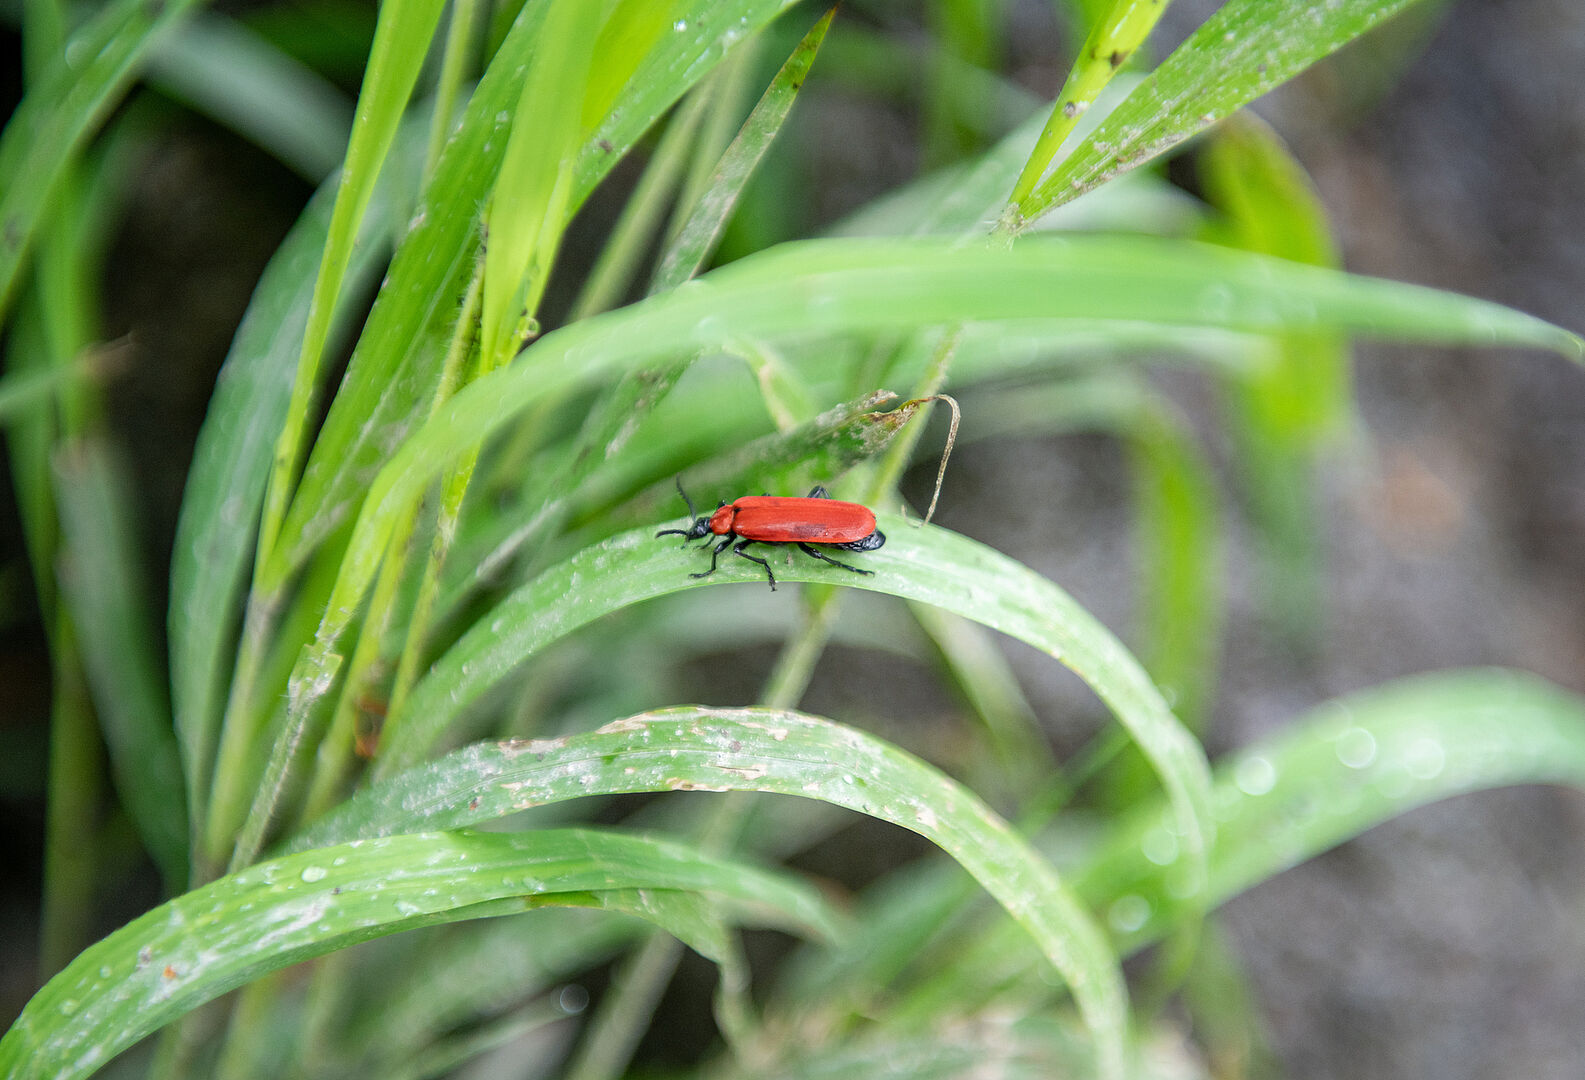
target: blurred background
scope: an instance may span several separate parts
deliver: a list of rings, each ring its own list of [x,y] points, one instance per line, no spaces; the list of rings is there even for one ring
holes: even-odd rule
[[[1214,756],[1270,732],[1324,699],[1410,673],[1474,664],[1514,665],[1585,693],[1585,372],[1540,355],[1366,346],[1355,347],[1359,429],[1316,476],[1324,526],[1324,628],[1313,642],[1296,641],[1260,614],[1253,545],[1213,394],[1195,378],[1175,374],[1161,383],[1198,429],[1221,479],[1229,593],[1219,688],[1205,736]],[[1274,1074],[1301,1077],[1578,1078],[1585,1061],[1585,795],[1527,787],[1467,796],[1413,812],[1237,898],[1218,915],[1246,970]],[[1585,7],[1576,0],[1429,0],[1256,106],[1313,177],[1350,270],[1470,293],[1585,331]],[[217,371],[260,270],[311,192],[311,184],[263,151],[151,89],[128,104],[146,119],[114,206],[101,278],[105,334],[123,357],[109,406],[138,480],[149,585],[159,606],[186,469]],[[920,172],[983,148],[1017,119],[1017,93],[990,92],[983,129],[942,126],[925,75],[895,82],[843,65],[843,34],[883,35],[927,51],[947,5],[855,0],[845,5],[763,183],[741,212],[722,256],[817,231]],[[1130,523],[1124,453],[1102,436],[981,439],[955,456],[938,518],[1051,576],[1128,640],[1133,594],[1127,559]],[[8,473],[0,469],[0,952],[0,1022],[8,1022],[31,993],[49,698],[47,644],[36,610]],[[1053,0],[1002,0],[997,33],[972,60],[1043,101],[1055,96],[1074,46]],[[1105,721],[1098,703],[1050,661],[1015,646],[1008,651],[1059,754],[1073,754]],[[326,11],[322,73],[353,94],[374,7],[309,2],[221,7],[265,24],[280,12]],[[716,699],[753,695],[770,652],[720,657],[695,673]],[[805,703],[813,711],[842,717],[845,679],[887,675],[832,657]],[[126,889],[104,903],[105,931],[157,900],[156,877],[129,862]],[[1177,0],[1154,40],[1162,56],[1217,5]],[[0,36],[0,96],[8,112],[21,91],[15,23]],[[921,730],[951,732],[951,702],[915,702]],[[1191,198],[1197,185],[1193,145],[1165,168]],[[616,200],[595,196],[582,217],[596,243]]]

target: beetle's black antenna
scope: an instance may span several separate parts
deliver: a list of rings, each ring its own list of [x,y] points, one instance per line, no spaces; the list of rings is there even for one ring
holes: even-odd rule
[[[679,494],[683,499],[687,508],[688,514],[690,521],[697,516],[694,505],[691,500],[682,487],[679,474],[675,479],[675,484]]]

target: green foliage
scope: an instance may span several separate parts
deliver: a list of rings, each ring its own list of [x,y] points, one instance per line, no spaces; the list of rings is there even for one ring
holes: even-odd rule
[[[872,201],[835,231],[710,266],[724,230],[765,191],[790,187],[773,153],[826,69],[909,96],[914,54],[810,11],[771,39],[783,0],[556,0],[499,8],[477,56],[477,7],[459,2],[442,44],[438,2],[392,0],[372,31],[332,4],[292,21],[183,20],[191,3],[114,3],[61,42],[62,10],[29,5],[30,90],[0,139],[0,299],[13,314],[0,397],[56,672],[44,950],[50,977],[0,1043],[0,1076],[85,1076],[160,1027],[159,1075],[437,1075],[567,1015],[555,990],[639,941],[634,916],[718,965],[719,1076],[962,1075],[995,1060],[1012,1075],[1148,1075],[1120,962],[1146,942],[1190,942],[1210,909],[1238,891],[1425,800],[1509,782],[1585,783],[1585,705],[1534,679],[1498,672],[1452,673],[1356,696],[1213,768],[1199,738],[1212,721],[1221,610],[1220,497],[1199,438],[1138,368],[1164,355],[1228,388],[1233,435],[1282,569],[1305,570],[1306,509],[1279,496],[1305,485],[1319,448],[1350,429],[1349,337],[1543,349],[1581,360],[1580,339],[1528,315],[1468,297],[1341,273],[1320,202],[1273,134],[1239,117],[1205,147],[1203,207],[1139,166],[1406,7],[1407,2],[1229,3],[1150,73],[1133,62],[1164,4],[1072,3],[1086,43],[1056,106],[1005,134],[957,100],[963,87],[1015,108],[1024,97],[994,76],[1001,5],[941,0],[926,108],[928,153],[949,158],[994,135],[996,146]],[[322,183],[261,278],[217,384],[189,474],[169,583],[167,676],[155,645],[125,484],[99,420],[88,267],[103,235],[93,212],[135,112],[114,112],[141,75]],[[973,539],[907,518],[896,492],[930,394],[945,388],[969,402],[964,437],[1094,430],[1125,445],[1136,519],[1136,654],[1057,584]],[[821,484],[876,505],[886,546],[850,556],[866,576],[780,550],[764,568],[730,555],[705,579],[706,553],[653,536],[678,513],[677,476],[702,500]],[[827,640],[865,643],[946,672],[979,722],[961,736],[975,789],[846,718],[794,711]],[[168,884],[166,902],[91,946],[86,878],[100,739],[115,796]],[[851,918],[780,862],[856,814],[917,833],[942,849],[864,891]],[[1118,721],[1094,751],[1060,769],[988,630],[1020,640],[1075,672]],[[583,1078],[621,1073],[677,960],[668,939],[649,937],[621,967],[570,1058],[546,1058]],[[674,705],[682,662],[769,635],[783,647],[754,709]],[[768,923],[806,938],[775,994],[750,994],[736,926]],[[630,199],[586,280],[566,257],[570,227],[602,183]],[[355,109],[326,83],[353,46],[369,50]],[[1094,773],[1106,777],[1089,829],[1068,808]],[[583,824],[592,803],[645,831]],[[313,18],[348,28],[328,45]]]

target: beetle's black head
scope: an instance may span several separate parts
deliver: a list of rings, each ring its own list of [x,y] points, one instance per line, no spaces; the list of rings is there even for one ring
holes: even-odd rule
[[[711,515],[695,517],[695,509],[693,503],[682,487],[679,475],[676,479],[676,486],[687,507],[689,517],[694,519],[688,529],[670,529],[657,532],[656,536],[672,534],[685,536],[685,543],[691,540],[705,537],[710,531],[709,524],[711,519]]]
[[[696,518],[687,529],[668,529],[657,532],[656,536],[673,534],[685,536],[685,542],[704,537],[710,533],[710,514]]]

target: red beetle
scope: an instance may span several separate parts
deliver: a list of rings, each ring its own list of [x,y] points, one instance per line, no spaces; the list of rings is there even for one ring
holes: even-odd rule
[[[725,537],[713,549],[710,570],[689,575],[697,579],[715,572],[719,555],[731,545],[735,554],[764,566],[772,591],[776,582],[768,562],[743,550],[753,543],[779,544],[794,543],[808,555],[855,573],[874,573],[831,558],[812,544],[852,551],[872,551],[885,544],[885,535],[877,530],[873,512],[860,504],[830,499],[822,485],[814,487],[807,497],[747,496],[720,505],[712,514],[695,517],[695,508],[678,480],[677,488],[686,503],[692,523],[689,528],[662,530],[655,535],[683,535],[685,546],[691,540],[714,536]]]

